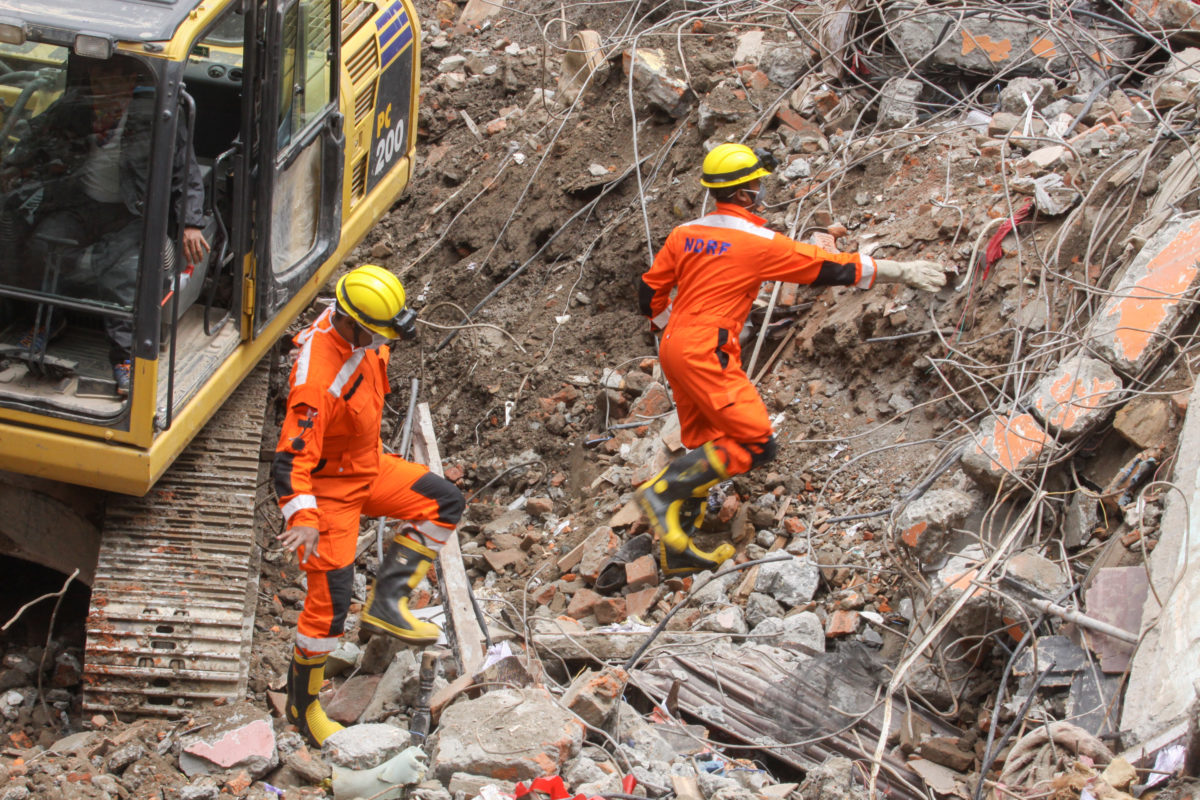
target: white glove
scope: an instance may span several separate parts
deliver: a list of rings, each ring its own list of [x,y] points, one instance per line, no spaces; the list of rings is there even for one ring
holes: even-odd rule
[[[944,269],[939,263],[925,260],[901,261],[882,259],[875,259],[877,274],[877,281],[888,283],[901,282],[915,289],[930,292],[935,292],[946,284]]]

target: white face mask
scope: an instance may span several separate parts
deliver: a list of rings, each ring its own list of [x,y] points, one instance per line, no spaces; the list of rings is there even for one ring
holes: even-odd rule
[[[367,350],[377,350],[382,346],[390,344],[393,340],[389,337],[383,335],[373,331],[366,327],[356,323],[357,328],[371,335],[371,341],[362,347]]]

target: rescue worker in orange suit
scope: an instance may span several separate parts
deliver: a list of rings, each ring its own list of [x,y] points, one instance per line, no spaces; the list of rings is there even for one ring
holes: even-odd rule
[[[716,198],[716,211],[675,228],[638,284],[639,308],[661,330],[660,364],[673,392],[684,446],[693,448],[637,489],[636,496],[659,539],[660,565],[665,575],[682,575],[715,568],[735,553],[727,542],[708,552],[697,547],[690,535],[698,525],[710,486],[767,462],[775,456],[776,444],[766,407],[741,366],[739,334],[763,281],[774,280],[821,286],[852,285],[867,289],[877,281],[900,282],[925,291],[935,291],[946,283],[941,266],[929,261],[895,262],[857,254],[831,253],[767,229],[753,210],[761,208],[761,182],[776,164],[772,155],[740,144],[726,143],[713,148],[703,160],[701,182]]]
[[[400,532],[389,542],[361,618],[361,628],[415,645],[434,643],[441,633],[437,625],[417,619],[408,608],[408,594],[422,581],[441,547],[452,537],[465,505],[458,487],[424,467],[383,452],[380,429],[387,383],[388,341],[415,337],[415,314],[406,308],[403,285],[394,275],[379,266],[363,265],[341,277],[336,286],[336,301],[294,339],[296,351],[283,426],[273,465],[273,479],[287,528],[277,538],[288,551],[296,551],[307,578],[307,595],[298,623],[292,663],[288,674],[286,716],[316,746],[342,726],[328,718],[318,700],[327,655],[337,647],[350,605],[360,515],[401,520]]]

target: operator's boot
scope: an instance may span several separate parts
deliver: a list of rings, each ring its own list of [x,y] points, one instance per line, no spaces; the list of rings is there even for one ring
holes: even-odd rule
[[[664,574],[669,576],[688,575],[699,571],[714,569],[734,554],[732,545],[725,543],[710,551],[704,551],[696,547],[689,533],[699,521],[692,519],[685,530],[685,505],[690,505],[689,500],[707,497],[708,489],[728,475],[711,441],[672,462],[654,478],[639,487],[635,495],[651,526],[660,538],[660,565]]]
[[[322,653],[309,657],[294,649],[292,661],[288,673],[285,715],[288,722],[295,725],[303,737],[319,748],[328,736],[343,729],[342,725],[332,720],[327,716],[318,699],[319,692],[324,680],[324,669],[328,654]]]
[[[423,580],[436,556],[435,552],[405,535],[399,534],[388,544],[374,584],[360,618],[361,627],[369,632],[387,634],[411,645],[426,645],[437,642],[441,631],[437,625],[416,618],[408,608],[408,594]]]

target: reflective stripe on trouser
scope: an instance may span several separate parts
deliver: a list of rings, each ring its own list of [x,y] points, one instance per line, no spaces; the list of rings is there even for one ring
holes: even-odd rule
[[[756,452],[772,435],[770,420],[764,403],[741,366],[741,354],[736,335],[727,329],[710,325],[680,326],[669,327],[660,347],[661,366],[670,384],[679,417],[682,443],[689,448],[696,448],[711,440],[725,457],[727,474],[734,475],[745,472],[753,466]]]
[[[331,481],[314,482],[320,516],[320,538],[316,554],[300,565],[308,574],[308,594],[297,624],[297,646],[309,653],[330,652],[337,648],[337,639],[342,635],[353,583],[353,564],[362,514],[409,521],[425,540],[425,545],[436,552],[448,539],[462,515],[464,506],[462,494],[455,485],[429,471],[425,466],[411,463],[392,455],[383,455],[379,474],[371,485],[369,494],[356,502],[337,501],[322,493],[322,484],[329,485]]]

